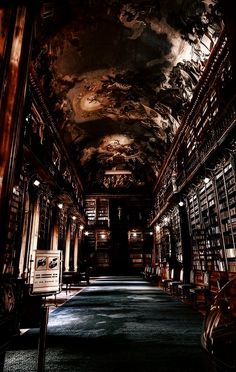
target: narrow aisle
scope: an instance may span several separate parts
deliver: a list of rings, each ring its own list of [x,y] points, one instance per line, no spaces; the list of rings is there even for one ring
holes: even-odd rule
[[[88,287],[51,313],[49,319],[45,371],[111,372],[153,372],[157,370],[161,372],[210,372],[207,358],[200,346],[200,336],[203,317],[191,308],[165,293],[160,289],[153,286],[138,277],[101,277]],[[32,330],[20,337],[17,349],[8,352],[4,372],[37,371],[37,330]]]

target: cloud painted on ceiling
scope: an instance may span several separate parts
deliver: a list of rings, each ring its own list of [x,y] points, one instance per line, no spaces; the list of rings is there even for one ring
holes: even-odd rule
[[[165,155],[173,139],[182,117],[192,97],[193,91],[201,75],[210,52],[216,41],[221,29],[221,25],[217,3],[212,1],[188,0],[179,0],[127,2],[112,0],[114,1],[66,2],[67,14],[61,3],[55,7],[52,19],[44,19],[46,37],[43,48],[35,49],[34,66],[45,92],[49,95],[51,108],[58,122],[58,127],[67,145],[85,180],[93,181],[99,188],[108,187],[109,183],[104,184],[104,176],[107,169],[118,169],[131,172],[130,182],[142,187],[147,183],[152,184],[156,178]],[[140,170],[143,174],[140,182]]]

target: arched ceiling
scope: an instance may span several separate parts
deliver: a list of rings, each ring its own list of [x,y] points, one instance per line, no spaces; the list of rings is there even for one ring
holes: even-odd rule
[[[193,91],[202,73],[211,50],[216,42],[222,27],[217,3],[212,0],[142,0],[138,1],[106,0],[63,0],[43,4],[40,23],[41,39],[34,45],[33,58],[33,66],[40,80],[60,132],[81,176],[86,191],[137,190],[147,190],[153,186],[166,153],[171,143],[184,113],[191,99]]]

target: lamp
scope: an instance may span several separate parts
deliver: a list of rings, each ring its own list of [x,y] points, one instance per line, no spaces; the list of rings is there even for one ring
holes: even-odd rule
[[[203,180],[205,184],[208,184],[210,182],[211,178],[210,179],[207,175],[207,172],[209,175],[209,172],[211,176],[214,177],[214,173],[216,170],[216,168],[213,168],[205,167],[205,171],[204,172],[205,176]]]
[[[16,194],[19,192],[19,186],[14,186],[13,189],[13,193]]]
[[[33,182],[34,185],[38,187],[40,185],[40,181],[38,179],[34,179],[36,180]]]
[[[163,220],[166,225],[169,221],[169,218],[168,217],[164,217],[164,220]]]
[[[204,182],[206,184],[208,184],[210,182],[210,178],[206,176],[205,175]]]

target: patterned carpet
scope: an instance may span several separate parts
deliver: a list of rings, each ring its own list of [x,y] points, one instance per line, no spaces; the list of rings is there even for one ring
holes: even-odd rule
[[[202,315],[188,305],[177,300],[158,288],[137,277],[100,277],[92,284],[67,301],[64,305],[56,308],[49,316],[46,357],[45,358],[45,371],[116,372],[208,372],[212,370],[208,360],[200,345],[200,337],[203,319]],[[18,338],[18,339],[7,353],[4,372],[14,372],[37,371],[37,357],[38,329],[32,329]]]

